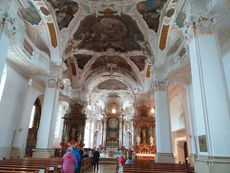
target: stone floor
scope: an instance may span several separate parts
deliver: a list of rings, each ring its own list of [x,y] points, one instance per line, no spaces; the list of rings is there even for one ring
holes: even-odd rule
[[[97,171],[97,169],[94,171],[93,167],[90,168],[84,171],[84,173],[116,173],[116,165],[114,164],[99,164],[99,168]]]

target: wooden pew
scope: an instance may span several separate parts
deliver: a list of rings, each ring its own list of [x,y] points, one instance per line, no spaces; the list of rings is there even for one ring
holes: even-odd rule
[[[41,158],[28,158],[24,159],[8,159],[0,161],[0,166],[11,168],[23,168],[34,169],[38,169],[43,172],[48,173],[52,173],[57,172],[57,171],[60,167],[61,163],[61,159],[59,158],[49,158],[45,159]]]
[[[0,166],[0,172],[4,171],[17,172],[28,172],[26,173],[30,172],[39,173],[39,169],[33,168],[26,168],[22,167],[24,168],[18,167],[4,167]]]
[[[55,173],[60,172],[61,164],[61,158],[24,158],[22,159],[9,159],[1,160],[0,163],[0,167],[3,167],[13,170],[13,168],[19,170],[19,171],[25,169],[26,171],[30,169],[37,169],[45,173]],[[83,171],[91,166],[92,162],[92,157],[88,158],[86,158],[83,160],[81,170]]]
[[[134,160],[134,164],[132,165],[124,165],[123,168],[123,172],[126,173],[140,173],[144,172],[146,173],[150,172],[169,173],[194,173],[194,169],[182,164],[178,164],[162,163],[153,163],[152,161]]]

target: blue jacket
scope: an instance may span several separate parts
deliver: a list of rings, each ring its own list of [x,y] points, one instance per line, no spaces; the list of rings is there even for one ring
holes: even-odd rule
[[[75,169],[78,168],[80,160],[81,160],[80,154],[78,150],[77,149],[73,149],[72,152],[75,156],[76,160],[77,161],[75,165]]]

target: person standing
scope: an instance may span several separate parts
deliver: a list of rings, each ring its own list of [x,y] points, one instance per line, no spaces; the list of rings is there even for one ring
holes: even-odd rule
[[[100,154],[97,148],[93,155],[93,159],[94,169],[94,171],[97,165],[97,171],[98,169],[98,165]]]
[[[81,167],[83,159],[83,151],[81,147],[78,147],[78,149],[80,156],[80,160],[78,166],[78,173],[82,172],[81,171]]]
[[[75,148],[73,148],[72,152],[75,156],[77,163],[76,161],[74,173],[78,173],[78,169],[81,158],[79,151]]]
[[[75,156],[72,152],[72,147],[70,147],[67,149],[67,153],[63,155],[65,156],[62,157],[62,167],[61,169],[62,173],[74,173],[74,165],[76,164],[76,160]]]

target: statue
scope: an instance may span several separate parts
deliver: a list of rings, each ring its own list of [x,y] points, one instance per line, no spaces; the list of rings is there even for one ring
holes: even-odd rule
[[[136,138],[137,146],[141,145],[140,144],[140,136],[138,134]]]
[[[146,143],[146,131],[144,130],[142,130],[142,136],[143,140],[142,138],[143,142],[141,143]]]
[[[77,129],[76,128],[72,128],[72,130],[71,135],[73,141],[75,138],[75,134]]]
[[[154,139],[152,135],[150,138],[150,145],[153,146],[154,146]]]

